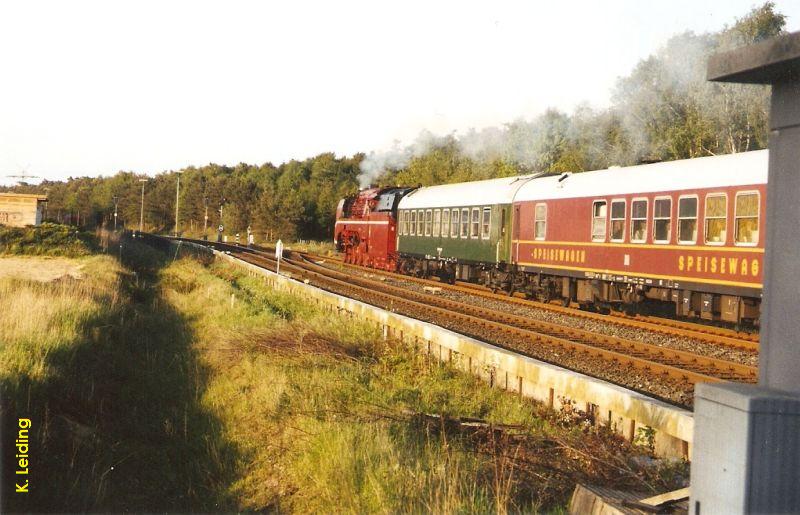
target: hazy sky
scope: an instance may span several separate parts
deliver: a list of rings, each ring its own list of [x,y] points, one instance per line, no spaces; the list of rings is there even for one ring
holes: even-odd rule
[[[672,35],[684,31],[716,31],[750,11],[754,0],[587,1],[505,2],[363,1],[278,2],[0,1],[0,182],[9,183],[5,176],[27,168],[28,173],[53,179],[76,175],[110,175],[121,169],[152,173],[191,165],[279,162],[332,150],[339,155],[386,148],[395,140],[410,142],[423,128],[439,133],[500,124],[518,117],[531,118],[550,106],[568,111],[584,100],[597,107],[607,105],[616,77],[628,74],[637,61],[658,49]],[[788,30],[800,30],[800,0],[776,0],[777,9],[788,16]]]

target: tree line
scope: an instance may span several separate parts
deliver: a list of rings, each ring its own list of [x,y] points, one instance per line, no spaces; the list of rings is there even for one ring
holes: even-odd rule
[[[142,213],[145,231],[170,232],[174,231],[177,182],[180,174],[179,224],[181,233],[200,236],[207,224],[207,232],[212,238],[219,225],[224,226],[225,234],[244,233],[248,226],[262,238],[307,239],[327,239],[333,224],[337,202],[342,197],[358,191],[359,165],[362,155],[338,158],[332,153],[325,153],[303,161],[292,161],[276,166],[269,163],[258,166],[243,163],[232,167],[214,164],[160,173],[154,177],[132,172],[120,172],[110,177],[82,177],[61,181],[44,181],[38,185],[25,185],[8,188],[16,191],[48,193],[47,220],[86,227],[113,227],[115,196],[118,226],[137,230]]]
[[[688,32],[674,36],[658,52],[640,61],[630,74],[617,80],[610,107],[598,110],[582,104],[571,115],[552,108],[533,120],[516,120],[505,125],[443,136],[422,133],[415,143],[399,151],[405,156],[366,156],[377,161],[403,163],[377,179],[383,184],[418,184],[427,185],[485,179],[528,172],[576,172],[652,162],[725,154],[766,148],[769,90],[767,86],[714,83],[706,81],[706,66],[710,55],[779,35],[784,31],[785,16],[776,11],[773,2],[766,2],[719,32],[699,34]]]
[[[358,191],[359,180],[384,185],[429,185],[491,178],[538,171],[575,172],[645,162],[690,158],[766,148],[767,140],[768,88],[761,86],[709,83],[704,76],[710,54],[781,34],[786,20],[770,1],[754,9],[718,33],[697,34],[689,32],[673,36],[661,50],[639,62],[629,75],[618,80],[610,107],[600,110],[583,105],[570,114],[552,109],[531,120],[517,120],[504,125],[437,137],[424,131],[413,145],[392,151],[400,154],[389,159],[373,153],[340,158],[329,152],[301,161],[293,160],[276,166],[272,164],[227,166],[214,164],[180,170],[180,231],[199,236],[208,215],[208,234],[222,224],[228,234],[245,231],[248,226],[263,239],[327,239],[331,235],[338,199]],[[48,220],[88,227],[113,225],[114,201],[116,196],[119,225],[138,228],[142,187],[144,183],[144,223],[146,231],[171,232],[174,226],[178,171],[167,171],[152,177],[124,170],[110,177],[80,177],[1,189],[49,194]]]

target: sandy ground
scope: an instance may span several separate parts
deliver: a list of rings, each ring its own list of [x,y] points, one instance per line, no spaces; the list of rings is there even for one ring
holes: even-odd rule
[[[26,257],[0,257],[0,278],[10,277],[35,280],[43,282],[49,282],[65,276],[70,276],[76,279],[82,279],[84,275],[82,271],[84,264],[81,260],[55,257],[40,257],[28,256]]]

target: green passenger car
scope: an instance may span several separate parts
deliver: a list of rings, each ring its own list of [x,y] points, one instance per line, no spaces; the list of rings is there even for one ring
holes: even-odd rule
[[[459,279],[468,280],[478,279],[482,272],[505,264],[509,261],[512,227],[512,204],[514,193],[533,176],[517,176],[490,180],[419,188],[402,199],[398,207],[398,250],[403,271],[423,276],[436,275],[449,280]]]

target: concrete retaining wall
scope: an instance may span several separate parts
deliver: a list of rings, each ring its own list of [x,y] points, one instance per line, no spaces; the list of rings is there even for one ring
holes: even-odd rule
[[[574,401],[579,409],[593,412],[597,423],[610,426],[629,439],[653,431],[656,453],[662,456],[690,458],[694,423],[692,413],[610,383],[512,352],[425,322],[369,305],[359,301],[331,293],[247,263],[227,254],[215,251],[218,257],[242,267],[252,275],[262,276],[272,288],[303,296],[328,309],[349,313],[360,319],[372,322],[380,326],[384,336],[417,343],[422,351],[481,377],[493,385],[537,400],[557,409],[562,405],[562,399]]]

